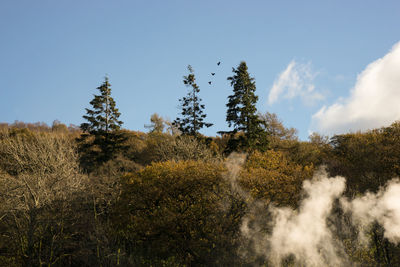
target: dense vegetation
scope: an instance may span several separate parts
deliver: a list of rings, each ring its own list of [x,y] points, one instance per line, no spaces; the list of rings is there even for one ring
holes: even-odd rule
[[[42,123],[30,124],[19,122],[0,125],[0,266],[6,266],[260,266],[268,266],[269,262],[251,255],[252,243],[241,234],[242,219],[258,208],[264,208],[268,205],[298,207],[303,181],[312,178],[315,171],[323,165],[331,175],[344,175],[347,179],[346,195],[352,196],[369,191],[375,192],[389,180],[400,175],[400,124],[395,122],[392,126],[361,133],[350,133],[329,138],[315,134],[311,135],[309,141],[298,141],[295,129],[287,129],[274,113],[258,114],[254,108],[257,100],[254,81],[248,74],[246,65],[243,61],[230,78],[234,91],[228,102],[227,122],[235,128],[230,132],[221,133],[221,137],[205,137],[198,132],[206,123],[202,122],[204,106],[198,103],[190,106],[189,101],[200,101],[192,69],[183,82],[193,89],[183,101],[182,118],[171,123],[154,113],[147,133],[122,129],[118,110],[112,97],[108,78],[98,89],[101,93],[91,101],[92,109],[87,109],[86,122],[79,127],[67,126],[57,121],[50,127]],[[365,266],[400,265],[400,248],[387,241],[380,226],[375,224],[370,230],[370,245],[360,248],[353,245],[357,242],[355,235],[344,234],[339,237],[347,245],[346,252],[352,261]],[[268,232],[268,213],[264,217],[266,228],[259,230]],[[282,264],[291,265],[293,261],[289,259]],[[339,223],[345,228],[345,219]]]

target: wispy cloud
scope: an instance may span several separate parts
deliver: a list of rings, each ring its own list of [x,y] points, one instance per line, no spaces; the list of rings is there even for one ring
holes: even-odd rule
[[[336,100],[332,105],[323,107],[312,116],[312,123],[314,130],[327,134],[337,134],[352,131],[365,130],[389,125],[396,120],[400,120],[400,42],[394,46],[390,52],[383,57],[369,64],[363,72],[357,76],[357,81],[348,98]]]
[[[324,99],[324,95],[321,93],[315,90],[314,79],[316,76],[318,74],[311,69],[311,63],[303,64],[304,63],[299,63],[294,60],[292,60],[287,67],[279,76],[275,81],[270,91],[268,98],[268,104],[272,105],[273,104],[279,101],[280,98],[292,99],[298,97],[300,97],[305,105],[313,105],[317,101]]]

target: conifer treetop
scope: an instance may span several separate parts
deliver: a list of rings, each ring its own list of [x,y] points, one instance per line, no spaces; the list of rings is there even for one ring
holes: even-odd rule
[[[182,133],[188,135],[197,136],[199,131],[204,127],[209,127],[213,125],[212,123],[203,122],[206,117],[206,114],[204,114],[205,105],[199,103],[203,100],[197,96],[200,91],[199,87],[196,82],[193,68],[189,64],[188,66],[189,75],[183,77],[183,83],[190,89],[186,97],[179,99],[182,109],[181,114],[182,116],[175,119],[174,123]]]
[[[83,131],[92,134],[100,132],[104,132],[106,133],[119,130],[123,122],[118,119],[120,114],[117,108],[114,100],[111,96],[111,86],[107,76],[101,86],[97,87],[100,92],[99,96],[95,94],[93,99],[90,103],[93,109],[86,108],[87,115],[84,115],[83,118],[89,122],[85,123],[82,123],[80,127]]]

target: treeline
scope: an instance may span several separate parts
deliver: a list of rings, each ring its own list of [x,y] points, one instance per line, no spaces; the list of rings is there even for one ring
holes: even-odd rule
[[[329,138],[316,134],[311,135],[309,141],[299,141],[294,128],[286,128],[274,113],[257,113],[254,79],[248,75],[246,63],[242,62],[229,79],[234,92],[227,100],[227,122],[234,130],[221,133],[221,137],[206,137],[198,132],[212,123],[206,122],[205,107],[201,102],[192,67],[184,80],[189,89],[188,95],[181,99],[182,112],[176,120],[169,123],[155,113],[151,118],[147,133],[123,129],[116,104],[111,95],[111,86],[107,78],[98,88],[99,94],[94,97],[84,116],[85,122],[79,128],[56,122],[52,125],[15,123],[11,125],[2,124],[0,130],[0,265],[5,266],[256,266],[269,266],[270,262],[253,254],[254,246],[241,231],[243,220],[248,214],[262,214],[269,205],[297,208],[302,195],[301,188],[303,181],[312,178],[316,170],[322,166],[332,175],[343,175],[348,179],[346,193],[349,197],[369,191],[375,192],[389,180],[400,175],[400,124],[395,122],[392,126],[361,133],[350,133]],[[377,224],[369,229],[369,246],[358,246],[357,234],[345,231],[337,237],[346,245],[345,252],[351,261],[363,266],[400,265],[399,247],[390,243],[384,237],[382,228]],[[270,217],[266,211],[265,216],[254,216],[253,220],[263,220],[265,226],[259,231],[270,232]],[[344,215],[343,220],[329,222],[341,229],[351,228]],[[282,265],[295,265],[294,259],[289,257]]]
[[[0,250],[2,264],[14,266],[62,265],[77,266],[116,266],[142,266],[225,265],[246,263],[238,254],[243,240],[240,234],[241,219],[250,205],[244,197],[232,189],[227,174],[226,160],[223,154],[227,141],[222,138],[213,138],[208,144],[189,136],[175,135],[168,133],[146,133],[123,130],[125,151],[114,158],[99,165],[89,172],[81,167],[81,156],[78,152],[77,134],[73,132],[55,131],[41,129],[11,128],[3,130],[0,138],[1,226]],[[287,157],[283,151],[270,150],[266,152],[253,151],[241,173],[242,186],[257,199],[263,199],[286,205],[296,206],[302,181],[312,176],[312,163],[302,166]]]

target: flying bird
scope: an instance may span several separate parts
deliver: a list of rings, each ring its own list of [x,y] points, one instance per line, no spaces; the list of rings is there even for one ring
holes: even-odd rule
[[[219,66],[221,62],[220,61],[216,64]]]
[[[211,85],[212,82],[211,81],[207,82]]]
[[[212,76],[216,75],[214,74],[216,73],[211,73]]]

